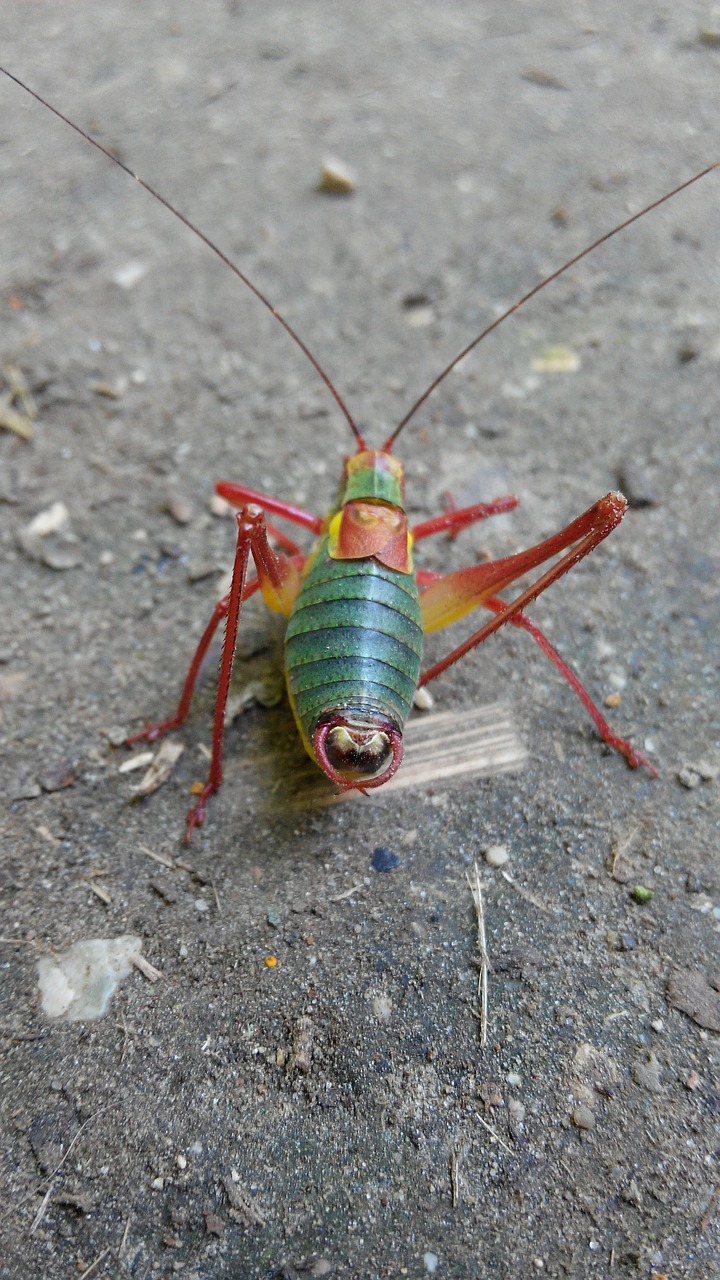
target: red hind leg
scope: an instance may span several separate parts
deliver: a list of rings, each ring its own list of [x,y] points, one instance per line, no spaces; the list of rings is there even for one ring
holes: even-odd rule
[[[423,575],[420,580],[428,583],[420,596],[425,631],[440,629],[481,605],[494,613],[494,618],[422,675],[418,685],[426,684],[508,622],[527,630],[568,681],[592,718],[603,740],[622,753],[633,768],[643,764],[655,775],[655,770],[646,758],[612,730],[575,674],[537,627],[523,613],[524,608],[598,545],[621,520],[626,508],[625,498],[618,494],[609,494],[559,533],[525,552],[493,562],[467,568],[440,578]],[[499,599],[495,593],[552,556],[564,551],[564,555],[531,586],[512,602],[507,603]]]
[[[600,737],[606,744],[623,755],[630,767],[635,768],[643,766],[654,776],[658,776],[658,771],[647,758],[627,741],[615,733],[596,705],[576,674],[551,643],[537,625],[530,620],[523,612],[513,616],[510,620],[511,624],[527,631],[565,679],[576,694],[593,722]],[[483,605],[498,615],[506,609],[506,603],[495,596],[484,600]]]

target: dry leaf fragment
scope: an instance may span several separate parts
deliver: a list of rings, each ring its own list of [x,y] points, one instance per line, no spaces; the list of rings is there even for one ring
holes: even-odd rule
[[[701,1027],[718,1032],[720,1028],[720,994],[702,972],[689,970],[674,970],[668,979],[666,997],[670,1006],[683,1012]]]

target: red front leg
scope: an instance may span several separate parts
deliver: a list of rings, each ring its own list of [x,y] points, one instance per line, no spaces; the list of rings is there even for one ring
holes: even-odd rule
[[[414,542],[442,532],[450,532],[454,538],[462,529],[486,518],[513,510],[519,505],[519,499],[514,495],[509,495],[486,503],[480,503],[464,508],[457,508],[453,506],[441,515],[420,523],[412,528]]]

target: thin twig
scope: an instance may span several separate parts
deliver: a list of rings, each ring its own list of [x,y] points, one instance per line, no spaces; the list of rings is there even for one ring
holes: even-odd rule
[[[460,1149],[456,1147],[452,1152],[450,1158],[451,1203],[454,1208],[458,1206],[460,1199],[459,1170],[460,1164]]]
[[[328,902],[336,903],[344,900],[365,889],[366,886],[361,882],[339,894],[328,898]]]
[[[118,1258],[121,1258],[125,1248],[130,1227],[132,1220],[132,1214],[129,1214],[124,1229],[118,1252]]]
[[[79,1278],[79,1280],[86,1280],[107,1255],[111,1251],[111,1246],[107,1246],[101,1254],[97,1256],[94,1260],[82,1273]]]
[[[508,1144],[506,1144],[493,1127],[478,1114],[475,1117],[479,1122],[493,1137],[498,1143],[502,1147],[511,1155],[515,1154]]]
[[[700,1223],[700,1233],[702,1234],[709,1224],[720,1199],[720,1182],[715,1187],[705,1212]]]
[[[52,1192],[52,1182],[47,1188],[46,1192],[34,1218],[29,1231],[30,1236],[34,1235],[40,1224],[45,1214]]]
[[[477,935],[476,944],[478,952],[479,975],[478,982],[478,997],[480,1001],[480,1044],[483,1049],[487,1044],[488,1010],[488,974],[491,968],[488,956],[485,931],[484,908],[479,868],[476,860],[473,864],[473,875],[467,874],[467,881],[473,898],[477,919]]]

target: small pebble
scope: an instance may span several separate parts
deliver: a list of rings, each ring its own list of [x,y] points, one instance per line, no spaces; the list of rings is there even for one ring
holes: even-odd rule
[[[688,1074],[684,1082],[686,1088],[690,1091],[695,1091],[701,1087],[702,1081],[700,1076],[695,1070],[691,1070]]]
[[[585,1130],[590,1130],[594,1128],[595,1124],[595,1118],[593,1113],[586,1105],[580,1105],[573,1110],[571,1119],[574,1125],[579,1128]]]
[[[209,906],[207,901],[201,898],[195,899],[194,905],[196,910],[201,913],[207,912],[209,910]]]
[[[434,705],[434,699],[432,693],[424,686],[416,689],[413,698],[413,704],[416,709],[424,711],[430,710]]]
[[[494,867],[499,867],[505,865],[509,859],[509,853],[507,847],[501,844],[488,846],[484,852],[484,858],[487,864]]]
[[[383,995],[378,995],[373,999],[372,1004],[373,1012],[380,1022],[388,1024],[391,1018],[393,1005],[390,997]]]
[[[176,1158],[176,1165],[180,1170],[184,1170],[187,1166],[187,1158],[182,1154],[178,1154]]]
[[[264,957],[264,963],[266,967],[270,969],[274,969],[278,963],[277,958],[274,954],[269,954]]]
[[[266,919],[268,924],[273,927],[278,927],[281,923],[281,914],[276,910],[271,910],[267,912]]]
[[[319,181],[316,189],[321,192],[336,195],[347,195],[353,192],[356,184],[354,176],[350,169],[340,161],[333,159],[328,159],[322,163]]]
[[[372,868],[377,872],[386,872],[395,868],[401,864],[401,859],[395,852],[386,847],[380,846],[374,849],[371,861]]]
[[[655,1055],[651,1053],[646,1061],[635,1065],[633,1069],[633,1077],[636,1083],[655,1094],[662,1093],[663,1087],[660,1077],[661,1064]]]
[[[604,705],[608,708],[618,708],[621,704],[622,698],[620,693],[616,691],[607,695],[604,700]]]
[[[177,494],[169,495],[165,504],[165,508],[176,523],[182,526],[189,524],[193,520],[194,511],[193,507],[189,500]]]
[[[426,1272],[431,1275],[436,1273],[438,1265],[438,1256],[432,1252],[426,1252],[424,1255],[423,1260]]]
[[[157,1190],[163,1190],[164,1186],[164,1177],[156,1177],[151,1184],[152,1189]]]
[[[208,509],[213,516],[220,518],[226,517],[232,513],[234,509],[230,503],[217,494],[213,494],[209,500]]]
[[[509,1085],[513,1087],[520,1087],[522,1084],[522,1076],[516,1072],[511,1072],[506,1076],[506,1080]]]

